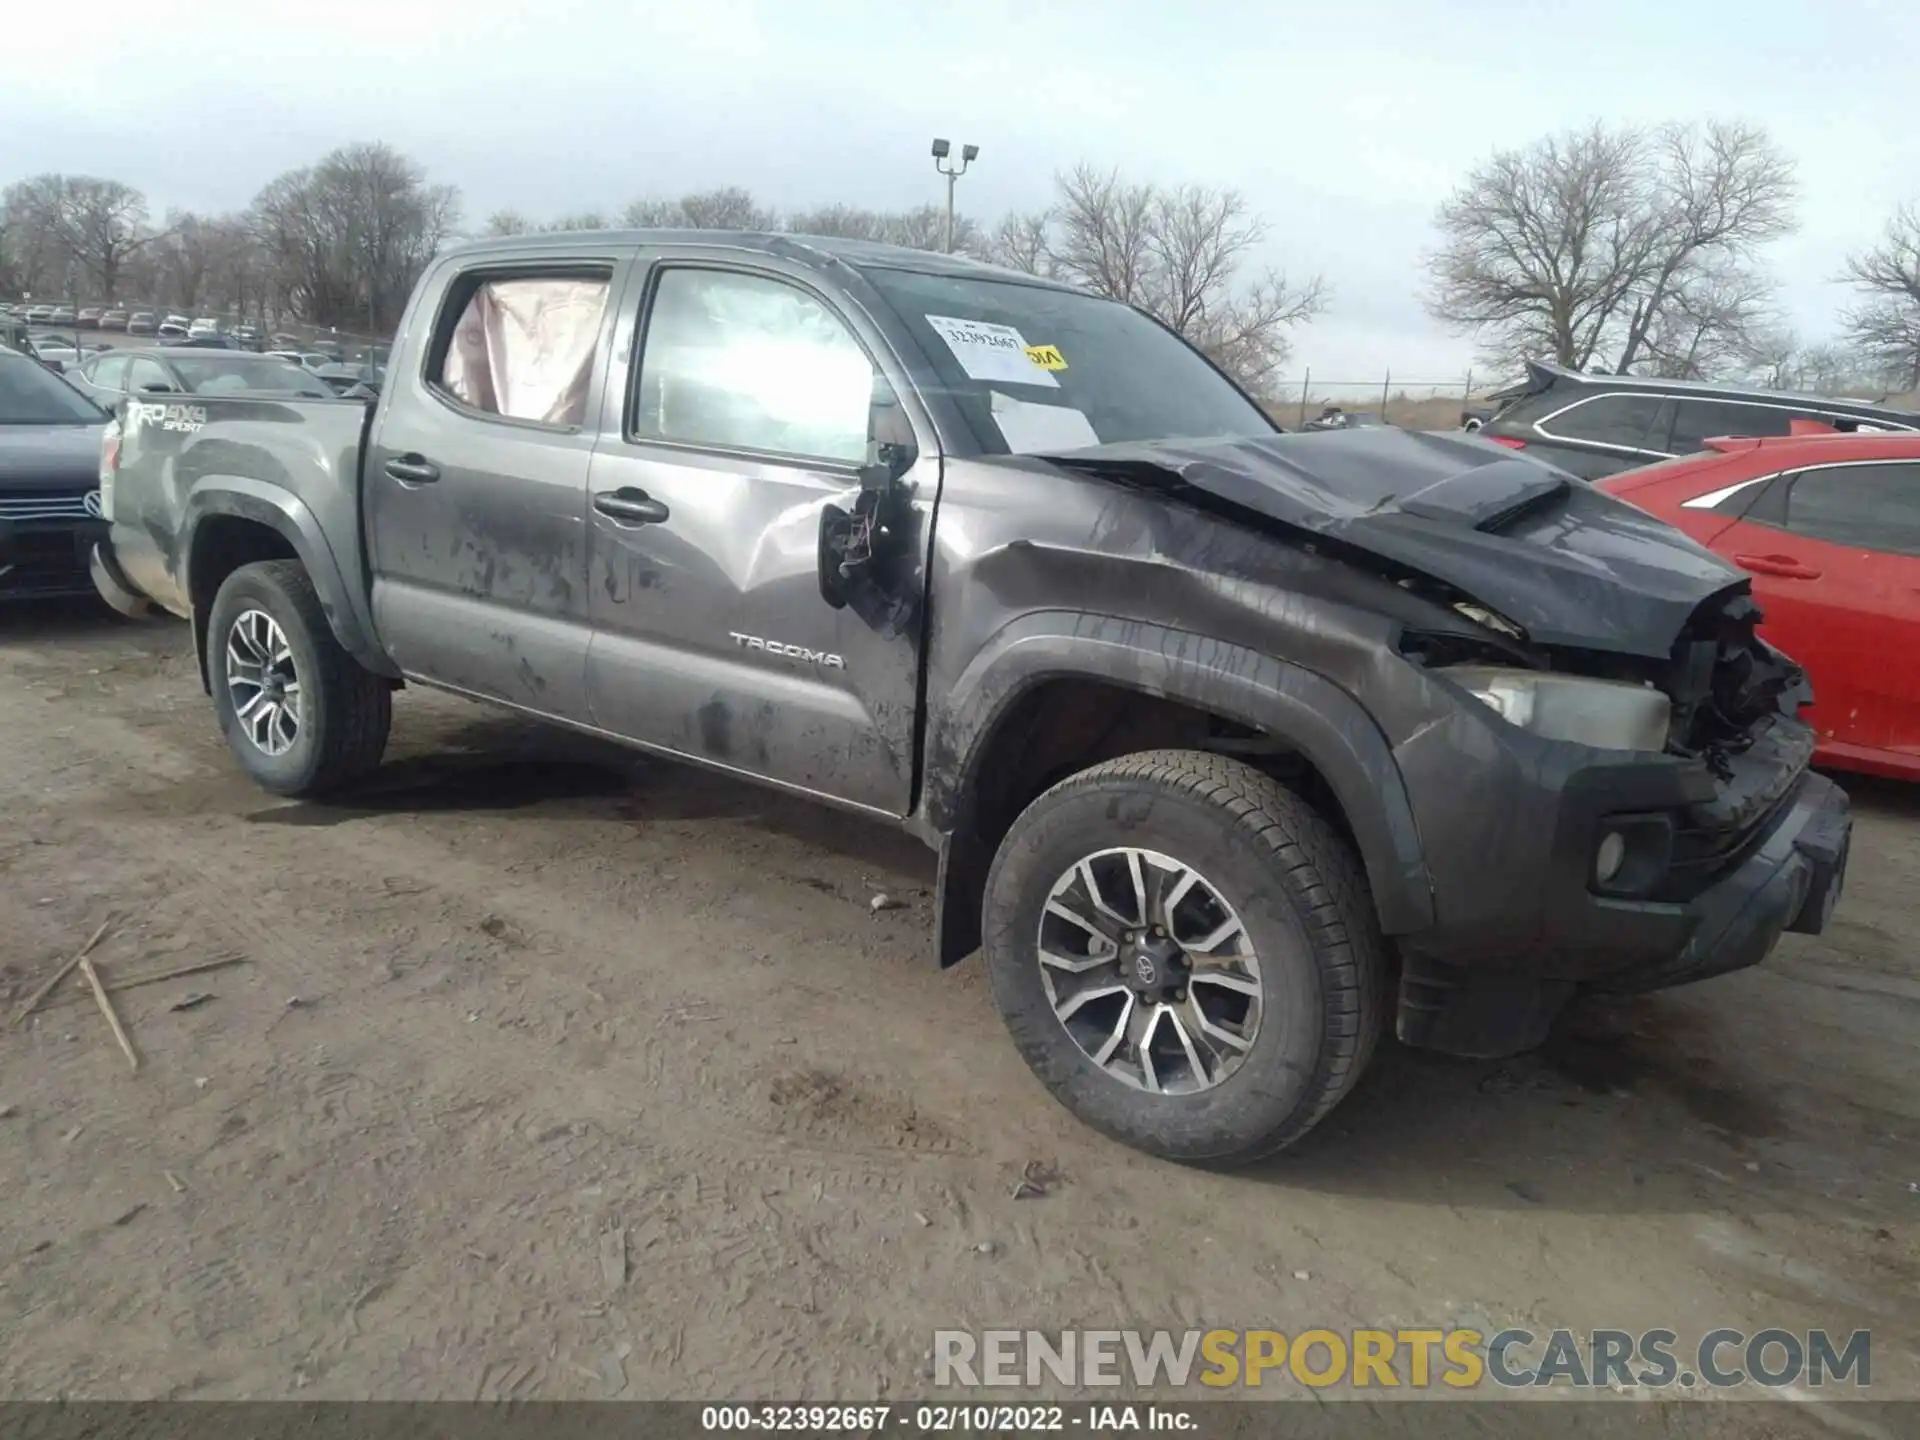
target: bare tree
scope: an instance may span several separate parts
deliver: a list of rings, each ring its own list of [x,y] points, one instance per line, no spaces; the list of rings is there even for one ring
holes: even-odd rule
[[[86,176],[65,177],[61,202],[61,231],[68,247],[97,296],[110,299],[119,294],[122,276],[128,264],[153,238],[147,226],[147,201],[141,192],[121,182]]]
[[[44,175],[12,184],[0,197],[0,215],[4,215],[5,237],[4,267],[8,273],[10,294],[46,294],[57,291],[64,283],[72,259],[60,232],[60,176]]]
[[[493,212],[487,219],[480,233],[488,237],[507,237],[531,233],[540,228],[520,212],[509,208]]]
[[[424,266],[458,224],[458,191],[428,184],[419,167],[385,144],[358,144],[337,149],[312,168],[290,172],[271,182],[256,200],[249,223],[264,251],[276,301],[309,322],[383,332],[393,326]]]
[[[1771,283],[1734,264],[1706,267],[1675,289],[1654,315],[1640,339],[1642,371],[1662,378],[1700,380],[1752,368],[1756,349],[1764,344],[1774,322]]]
[[[111,299],[120,289],[124,271],[153,238],[146,224],[146,200],[140,192],[118,181],[48,173],[16,183],[7,190],[2,203],[8,217],[10,260],[24,290],[43,292],[76,289]]]
[[[1593,126],[1499,153],[1468,177],[1437,214],[1442,243],[1430,259],[1429,310],[1459,330],[1480,332],[1488,359],[1504,365],[1536,353],[1580,369],[1607,362],[1622,372],[1641,362],[1664,368],[1701,354],[1706,337],[1737,350],[1730,328],[1759,323],[1763,305],[1728,306],[1730,295],[1765,295],[1769,289],[1751,271],[1757,249],[1792,230],[1795,187],[1791,164],[1756,126],[1715,122],[1698,129],[1672,126],[1653,131]]]
[[[1003,217],[985,242],[985,257],[996,264],[1033,275],[1051,276],[1053,270],[1050,246],[1053,213],[1045,209],[1033,212],[1013,212]]]
[[[1117,171],[1100,172],[1084,164],[1056,177],[1056,203],[1045,212],[1007,215],[983,246],[987,257],[1015,269],[1064,280],[1152,312],[1256,394],[1265,390],[1290,351],[1289,332],[1324,309],[1328,290],[1318,277],[1298,284],[1270,268],[1249,279],[1245,273],[1268,238],[1268,230],[1237,190],[1190,186],[1166,187],[1125,181]]]
[[[231,260],[216,222],[196,214],[174,211],[167,214],[165,235],[155,243],[152,256],[154,275],[164,301],[191,310],[200,306],[216,266]]]
[[[931,204],[904,211],[880,211],[839,204],[794,213],[787,217],[784,228],[794,234],[868,241],[930,251],[945,250],[945,208]],[[956,215],[954,227],[954,248],[957,253],[976,255],[984,253],[987,244],[978,224],[965,215]]]
[[[1050,251],[1053,273],[1111,298],[1130,303],[1146,303],[1150,271],[1154,263],[1154,230],[1158,197],[1152,185],[1124,183],[1116,170],[1102,173],[1084,164],[1056,177],[1055,227]]]
[[[685,228],[750,231],[769,231],[781,228],[778,214],[759,205],[747,190],[737,187],[725,187],[714,190],[687,194],[676,199],[644,198],[629,205],[621,218],[624,224],[638,228]]]
[[[1844,279],[1867,298],[1844,313],[1843,326],[1848,339],[1877,365],[1900,390],[1920,390],[1920,206],[1910,203],[1899,208],[1888,222],[1879,244],[1847,259]]]

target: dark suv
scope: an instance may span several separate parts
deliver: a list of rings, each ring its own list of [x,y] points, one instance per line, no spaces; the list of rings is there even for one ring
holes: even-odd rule
[[[1863,402],[1634,376],[1587,374],[1531,360],[1526,381],[1492,397],[1501,407],[1480,429],[1485,437],[1527,453],[1589,480],[1702,449],[1709,438],[1728,436],[1783,436],[1791,433],[1795,419],[1815,421],[1842,430],[1920,431],[1920,415]]]

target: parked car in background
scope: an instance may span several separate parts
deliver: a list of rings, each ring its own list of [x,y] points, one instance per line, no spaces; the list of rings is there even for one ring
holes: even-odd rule
[[[370,372],[363,367],[348,365],[325,365],[313,369],[311,373],[329,387],[337,395],[373,396],[378,394],[378,384]]]
[[[126,329],[129,335],[153,335],[156,331],[156,321],[154,313],[149,311],[135,311],[129,317]]]
[[[1380,427],[1387,424],[1378,413],[1368,411],[1350,412],[1337,405],[1327,405],[1321,414],[1301,427],[1305,431],[1322,431]]]
[[[236,328],[233,332],[233,337],[238,343],[247,348],[256,350],[260,348],[262,341],[261,333],[256,327],[243,325]]]
[[[45,304],[39,304],[28,307],[25,317],[29,324],[45,324],[50,323],[54,314],[55,307]]]
[[[103,310],[99,307],[90,307],[81,308],[76,314],[76,324],[83,328],[98,328]]]
[[[953,257],[859,242],[664,231],[516,236],[435,256],[409,302],[393,373],[376,406],[255,396],[125,406],[101,470],[111,528],[93,563],[103,597],[190,616],[199,669],[235,763],[275,794],[338,792],[379,765],[398,684],[444,688],[883,819],[938,850],[933,951],[948,964],[983,948],[989,986],[1017,1049],[1054,1096],[1091,1126],[1158,1155],[1225,1165],[1270,1155],[1307,1133],[1351,1090],[1391,1017],[1401,1041],[1488,1057],[1530,1048],[1577,988],[1655,989],[1760,962],[1787,929],[1820,933],[1840,892],[1851,826],[1845,793],[1809,770],[1799,668],[1756,637],[1746,577],[1667,525],[1558,471],[1465,437],[1381,428],[1291,436],[1178,336],[1135,307]]]
[[[88,577],[88,555],[105,534],[98,483],[101,437],[109,418],[100,409],[29,356],[0,348],[0,598],[88,594],[94,587]]]
[[[198,338],[221,333],[220,321],[211,317],[201,317],[193,320],[188,328],[189,337]]]
[[[83,363],[89,355],[101,353],[97,347],[83,348],[61,337],[35,337],[32,353],[43,365],[59,374],[66,375]]]
[[[156,337],[160,343],[167,344],[183,341],[189,338],[189,331],[187,326],[168,320],[157,326]]]
[[[109,309],[102,312],[99,322],[99,327],[106,330],[125,331],[129,320],[129,313],[123,309]]]
[[[66,306],[57,306],[52,309],[47,318],[48,324],[73,326],[76,322],[76,315],[73,308]]]
[[[1786,436],[1795,419],[1813,419],[1845,431],[1880,429],[1904,432],[1920,431],[1920,415],[1865,402],[1633,376],[1588,374],[1541,362],[1529,362],[1527,380],[1493,397],[1502,406],[1479,432],[1493,442],[1527,452],[1589,481],[1701,449],[1710,438],[1726,436]]]
[[[1808,424],[1800,435],[1712,441],[1697,455],[1619,474],[1599,482],[1602,488],[1665,519],[1751,575],[1766,638],[1803,664],[1812,682],[1814,705],[1805,715],[1816,729],[1818,761],[1838,768],[1920,780],[1920,434],[1846,434]]]
[[[218,348],[158,347],[104,351],[78,367],[70,378],[75,387],[108,409],[129,395],[168,394],[218,395],[229,394],[266,394],[308,398],[332,398],[334,391],[304,369],[264,356]]]

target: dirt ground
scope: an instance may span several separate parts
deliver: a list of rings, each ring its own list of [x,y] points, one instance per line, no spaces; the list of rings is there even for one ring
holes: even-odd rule
[[[143,1063],[133,1074],[75,976],[32,1023],[0,1034],[0,1395],[8,1397],[638,1397],[842,1399],[923,1395],[934,1328],[1529,1326],[1872,1330],[1876,1395],[1920,1397],[1920,976],[1907,940],[1920,894],[1920,791],[1860,784],[1850,890],[1827,937],[1791,937],[1762,969],[1631,1003],[1582,1006],[1544,1053],[1495,1065],[1385,1048],[1361,1087],[1305,1145],[1255,1173],[1225,1176],[1156,1163],[1091,1135],[1048,1099],[1009,1047],[975,963],[941,974],[929,959],[931,857],[889,831],[702,773],[640,759],[440,696],[403,693],[387,770],[348,806],[280,802],[252,788],[226,756],[178,624],[128,624],[73,606],[0,612],[0,1000],[7,1016],[112,913],[96,957],[108,981],[233,953],[246,963],[117,997]],[[1024,1167],[1054,1176],[1043,1197],[1012,1197]],[[907,906],[871,912],[881,889]]]

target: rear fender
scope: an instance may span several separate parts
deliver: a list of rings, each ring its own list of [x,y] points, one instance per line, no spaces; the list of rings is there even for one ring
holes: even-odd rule
[[[374,673],[398,679],[399,672],[377,641],[364,586],[343,573],[331,544],[307,504],[285,488],[243,476],[209,475],[197,480],[185,503],[178,579],[184,594],[194,594],[193,563],[198,541],[207,522],[221,516],[242,519],[272,529],[290,545],[310,577],[336,639],[357,662]],[[200,657],[203,685],[207,683],[202,606],[193,609],[195,650]]]

